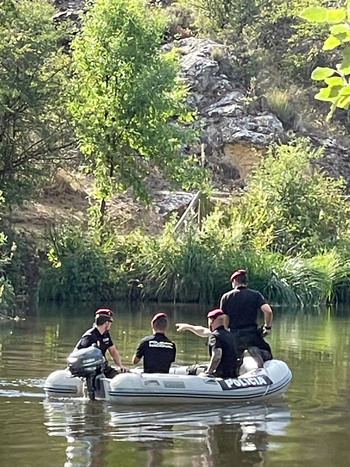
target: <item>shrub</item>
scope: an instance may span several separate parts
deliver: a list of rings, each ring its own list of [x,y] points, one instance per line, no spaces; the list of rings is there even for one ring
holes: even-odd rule
[[[233,211],[233,219],[238,218],[244,226],[244,239],[249,244],[256,245],[256,240],[266,236],[267,231],[266,247],[287,254],[297,254],[301,253],[312,255],[340,244],[348,237],[350,206],[344,197],[345,191],[345,182],[328,177],[317,170],[312,162],[322,156],[322,150],[315,150],[304,140],[297,140],[292,143],[285,145],[275,145],[270,148],[268,153],[250,179],[249,188]]]
[[[59,230],[50,232],[50,239],[52,246],[48,256],[51,267],[47,264],[42,271],[39,287],[39,299],[43,301],[50,300],[64,301],[65,300],[73,300],[86,301],[94,299],[98,300],[111,298],[113,295],[113,284],[110,277],[110,264],[108,256],[99,246],[95,244],[89,234],[84,234],[82,230],[66,226]]]

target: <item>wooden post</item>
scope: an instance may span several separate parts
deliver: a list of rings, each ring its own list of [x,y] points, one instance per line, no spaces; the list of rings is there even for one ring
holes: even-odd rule
[[[195,206],[200,198],[201,193],[199,190],[193,197],[190,203],[185,211],[179,220],[174,229],[174,233],[182,226],[185,220],[191,211],[191,210],[195,208]]]

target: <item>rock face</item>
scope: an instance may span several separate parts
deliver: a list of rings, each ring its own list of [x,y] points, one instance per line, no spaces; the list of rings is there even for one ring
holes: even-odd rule
[[[253,102],[244,86],[242,72],[234,56],[227,47],[213,40],[204,38],[187,37],[165,45],[164,49],[170,49],[175,46],[179,52],[183,79],[189,86],[188,104],[197,114],[198,118],[194,126],[200,132],[200,143],[197,147],[191,148],[191,152],[204,157],[206,165],[211,169],[216,189],[232,192],[236,187],[244,186],[246,177],[257,164],[260,155],[272,142],[289,140],[281,121],[272,113],[267,111],[259,104]],[[341,144],[335,139],[303,131],[303,136],[309,137],[315,145],[324,147],[324,157],[320,162],[330,174],[337,177],[341,176],[346,179],[350,191],[350,162],[348,145]],[[74,15],[85,8],[86,0],[55,0],[56,7],[60,10],[59,16],[63,18],[67,16],[78,22]],[[172,0],[153,0],[165,7],[170,4]]]
[[[179,50],[181,57],[181,64],[184,80],[189,84],[190,92],[187,103],[199,113],[196,126],[200,131],[207,163],[214,173],[214,178],[221,189],[225,188],[231,191],[234,186],[242,184],[247,175],[257,163],[258,153],[265,149],[270,143],[286,137],[282,124],[275,115],[264,112],[260,112],[253,108],[243,87],[239,69],[226,47],[208,39],[198,39],[191,37],[178,41],[175,45]]]
[[[175,46],[180,50],[183,79],[189,84],[190,90],[187,103],[198,113],[196,128],[200,130],[200,137],[208,166],[212,171],[217,188],[230,191],[238,186],[244,186],[246,177],[257,164],[260,154],[273,142],[289,140],[281,122],[274,114],[262,110],[260,106],[253,105],[242,83],[242,78],[234,57],[225,46],[209,39],[201,39],[190,37],[166,46]],[[318,163],[331,175],[344,178],[347,182],[348,189],[350,193],[350,149],[348,145],[338,142],[335,138],[303,131],[302,136],[309,137],[315,147],[324,147],[324,156]],[[200,148],[195,149],[199,156]]]

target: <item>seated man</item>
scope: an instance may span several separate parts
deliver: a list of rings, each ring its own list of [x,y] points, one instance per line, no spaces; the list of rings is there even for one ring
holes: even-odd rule
[[[176,350],[175,343],[170,340],[165,334],[168,328],[168,323],[167,314],[160,312],[152,317],[151,324],[154,334],[145,337],[141,340],[133,357],[133,363],[137,365],[143,356],[144,373],[168,373],[172,362],[175,362]]]
[[[95,313],[95,321],[93,327],[85,332],[77,344],[75,349],[87,348],[93,345],[100,349],[105,360],[105,364],[103,372],[107,378],[112,378],[119,373],[119,372],[108,364],[105,354],[107,350],[108,350],[113,359],[114,363],[119,367],[121,372],[125,372],[129,370],[123,366],[121,358],[117,349],[113,343],[109,332],[113,318],[113,312],[108,308],[100,308]]]
[[[208,319],[208,328],[200,326],[195,326],[185,323],[177,323],[176,325],[179,331],[189,330],[194,333],[202,337],[209,337],[208,343],[211,359],[208,367],[205,372],[206,374],[224,378],[236,377],[238,373],[238,369],[240,364],[238,357],[235,341],[231,333],[224,327],[225,319],[224,312],[220,309],[211,310],[207,315]]]

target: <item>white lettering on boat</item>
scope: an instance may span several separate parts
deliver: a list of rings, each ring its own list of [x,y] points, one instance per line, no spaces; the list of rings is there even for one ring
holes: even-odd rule
[[[272,384],[272,381],[266,376],[253,376],[255,377],[237,378],[232,378],[223,380],[219,382],[223,389],[234,389],[250,387],[265,386]]]

